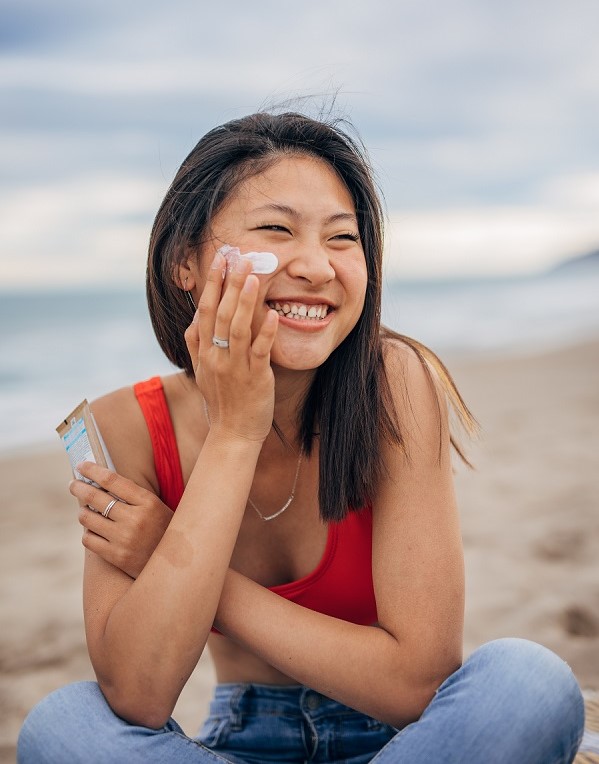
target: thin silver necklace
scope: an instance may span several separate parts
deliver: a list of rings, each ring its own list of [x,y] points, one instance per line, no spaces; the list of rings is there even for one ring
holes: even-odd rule
[[[270,515],[264,515],[248,495],[248,502],[258,515],[263,521],[270,521],[281,515],[290,505],[294,500],[303,454],[301,450],[299,456],[297,463],[295,474],[290,496],[282,507],[274,513]],[[203,404],[206,418],[209,428],[211,423],[207,404],[204,399]]]

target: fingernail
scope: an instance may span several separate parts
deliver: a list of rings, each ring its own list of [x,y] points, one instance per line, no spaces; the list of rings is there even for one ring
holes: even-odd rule
[[[199,308],[194,314],[192,321],[192,324],[197,324],[199,319]]]
[[[217,269],[222,268],[223,264],[222,262],[223,258],[219,251],[217,252],[213,260],[211,265],[211,269]]]

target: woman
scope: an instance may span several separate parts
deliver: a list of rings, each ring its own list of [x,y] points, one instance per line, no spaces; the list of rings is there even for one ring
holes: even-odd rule
[[[98,681],[65,687],[38,704],[26,721],[18,744],[20,762],[269,762],[571,762],[582,734],[583,706],[578,686],[566,664],[543,647],[523,640],[500,640],[482,646],[461,666],[464,589],[462,550],[452,480],[446,393],[467,425],[473,423],[449,377],[430,350],[380,327],[382,211],[367,163],[357,144],[336,127],[295,114],[255,114],[208,132],[184,161],[158,213],[150,242],[147,289],[154,329],[166,356],[184,372],[117,391],[92,406],[117,472],[86,463],[80,472],[101,487],[74,480],[69,490],[79,500],[86,549],[84,604],[88,648]],[[207,643],[219,680],[210,715],[197,739],[188,739],[169,715]],[[225,258],[230,249],[276,254],[276,270],[257,276],[248,257]]]

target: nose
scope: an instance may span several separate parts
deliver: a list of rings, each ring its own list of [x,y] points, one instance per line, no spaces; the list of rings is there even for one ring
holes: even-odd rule
[[[306,244],[295,251],[288,262],[287,267],[287,272],[291,277],[303,279],[314,286],[319,286],[327,283],[335,278],[336,273],[330,261],[329,254],[326,249],[320,245],[314,244],[310,245]]]

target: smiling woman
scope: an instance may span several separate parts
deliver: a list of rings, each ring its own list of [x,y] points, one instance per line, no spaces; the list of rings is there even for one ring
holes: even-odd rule
[[[383,215],[368,164],[359,146],[335,126],[294,114],[256,114],[214,129],[200,141],[181,166],[157,214],[150,243],[147,283],[149,310],[160,346],[182,372],[111,393],[92,406],[117,472],[86,463],[77,468],[91,482],[73,481],[69,489],[79,502],[86,552],[84,598],[87,644],[98,682],[72,685],[50,695],[29,714],[19,739],[19,761],[242,762],[476,762],[520,761],[571,762],[582,734],[583,700],[571,671],[559,657],[531,641],[503,639],[483,645],[461,666],[464,593],[463,558],[453,484],[447,398],[468,427],[475,424],[444,366],[426,347],[380,326]],[[218,680],[210,715],[197,738],[188,738],[169,715],[206,645],[210,648]],[[269,273],[254,274],[248,252],[271,252],[277,267]],[[225,246],[237,248],[241,256],[227,262]]]

